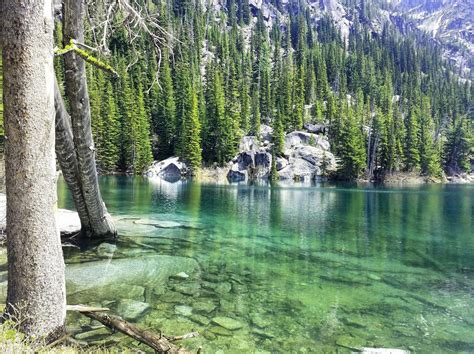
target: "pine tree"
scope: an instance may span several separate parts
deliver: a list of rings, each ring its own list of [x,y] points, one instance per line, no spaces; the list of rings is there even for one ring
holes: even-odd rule
[[[405,163],[404,161],[405,169],[410,172],[419,170],[420,159],[419,148],[419,115],[419,110],[417,106],[412,106],[406,120],[405,150]]]
[[[168,53],[165,51],[162,57],[162,65],[159,80],[161,90],[158,92],[158,105],[157,113],[153,118],[153,122],[154,130],[158,137],[158,154],[159,158],[165,158],[171,156],[175,149],[174,149],[177,128],[176,125],[176,108],[175,104],[173,83],[170,69]]]
[[[189,85],[186,91],[188,93],[182,122],[181,133],[181,139],[180,158],[187,162],[191,169],[191,174],[196,174],[201,166],[202,161],[201,146],[201,126],[199,121],[199,117],[197,97],[195,90]]]
[[[104,126],[107,127],[103,142],[103,150],[101,155],[100,164],[103,170],[109,173],[116,170],[119,159],[119,138],[120,130],[118,112],[117,106],[115,100],[112,84],[108,81],[105,92],[104,98],[104,102],[108,102],[106,106],[104,106],[103,113]]]
[[[131,123],[132,145],[132,153],[133,169],[135,173],[142,173],[144,170],[153,160],[151,148],[149,119],[146,111],[143,90],[140,81],[138,84],[138,96]]]
[[[445,169],[449,175],[470,171],[471,167],[470,157],[474,148],[474,141],[472,133],[470,133],[469,118],[463,118],[453,122],[452,122],[447,134],[446,142],[444,148],[444,165]]]
[[[434,126],[431,114],[429,99],[425,96],[422,100],[422,107],[420,119],[420,135],[419,144],[421,172],[424,174],[431,176],[440,176],[441,172],[440,157],[434,141]]]

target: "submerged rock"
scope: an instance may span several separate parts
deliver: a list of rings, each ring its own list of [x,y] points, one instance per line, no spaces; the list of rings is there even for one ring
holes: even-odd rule
[[[211,301],[209,300],[207,301],[204,300],[200,301],[193,303],[193,305],[195,312],[204,313],[210,313],[215,310],[217,306]]]
[[[192,321],[202,325],[206,326],[210,323],[210,319],[202,315],[196,314],[194,314],[189,317]]]
[[[233,335],[232,331],[229,330],[219,326],[214,326],[209,329],[209,331],[212,333],[221,336],[231,336]]]
[[[113,256],[117,248],[117,245],[105,242],[103,243],[102,243],[96,248],[96,252],[99,256],[104,257],[108,257]]]
[[[125,320],[134,321],[138,320],[142,316],[151,309],[150,305],[146,303],[132,300],[130,299],[124,299],[119,301],[117,306],[117,310],[118,315],[124,318]]]
[[[187,317],[191,316],[193,311],[192,307],[184,305],[179,305],[174,308],[176,314],[181,315]]]
[[[69,294],[95,289],[101,297],[99,300],[110,300],[123,297],[122,288],[123,284],[135,285],[152,288],[164,286],[170,276],[183,272],[189,274],[193,274],[199,271],[199,265],[194,259],[182,257],[178,257],[163,255],[151,255],[134,258],[105,260],[75,264],[66,265],[66,282]],[[99,291],[105,287],[109,288],[107,292]],[[117,291],[113,290],[117,287]]]
[[[336,345],[352,350],[360,352],[362,349],[366,344],[365,340],[361,339],[348,334],[347,334],[340,336],[336,341]]]
[[[75,335],[75,339],[80,340],[87,340],[96,339],[99,337],[109,336],[111,332],[110,330],[109,330],[105,327],[100,327],[102,328],[95,329],[88,331],[79,333]]]
[[[212,323],[216,324],[226,329],[231,330],[236,330],[242,328],[244,325],[240,322],[234,319],[227,317],[216,317],[212,318]]]
[[[175,275],[171,276],[172,279],[183,280],[185,280],[189,278],[189,275],[188,274],[184,272],[181,272]]]

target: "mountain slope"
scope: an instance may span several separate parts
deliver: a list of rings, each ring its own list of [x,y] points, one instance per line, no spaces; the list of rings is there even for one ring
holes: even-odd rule
[[[395,17],[402,15],[419,29],[427,33],[434,38],[440,41],[448,54],[448,58],[456,61],[457,65],[462,68],[473,68],[474,62],[474,1],[470,0],[396,0],[392,2]]]

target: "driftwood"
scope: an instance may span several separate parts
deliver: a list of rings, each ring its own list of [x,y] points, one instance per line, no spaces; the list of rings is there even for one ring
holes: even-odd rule
[[[146,330],[141,329],[117,316],[107,314],[103,312],[110,310],[107,308],[103,308],[89,307],[81,305],[68,305],[67,309],[71,311],[77,311],[92,319],[97,320],[109,328],[123,333],[140,342],[150,347],[159,353],[190,353],[189,351],[172,343],[173,342],[179,340],[191,338],[195,337],[199,335],[197,332],[193,332],[180,336],[166,336],[161,333],[158,335]]]

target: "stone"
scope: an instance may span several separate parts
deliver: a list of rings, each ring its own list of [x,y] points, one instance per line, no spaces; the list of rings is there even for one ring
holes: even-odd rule
[[[155,161],[147,170],[144,174],[145,176],[150,178],[157,177],[169,182],[175,182],[181,179],[181,177],[187,175],[189,170],[187,164],[181,161],[179,157],[171,157],[161,161]]]
[[[260,127],[260,136],[262,141],[270,141],[272,140],[273,132],[273,128],[268,125],[264,124],[263,123]]]
[[[237,155],[237,163],[238,171],[246,170],[250,167],[254,166],[254,152],[252,151],[244,151]]]
[[[217,307],[213,302],[209,301],[199,301],[194,303],[193,304],[194,310],[195,312],[204,313],[209,313],[213,312],[216,308]]]
[[[230,283],[226,282],[221,282],[223,283],[217,283],[217,285],[213,288],[215,292],[222,295],[230,292],[232,288],[232,286]]]
[[[278,171],[279,171],[286,167],[289,163],[287,159],[282,157],[277,157],[276,160],[276,166]]]
[[[256,168],[269,168],[271,167],[271,163],[272,157],[270,153],[266,152],[256,152],[254,157],[255,165]]]
[[[184,225],[178,222],[170,220],[147,219],[146,219],[138,219],[140,220],[136,220],[132,223],[136,224],[152,226],[156,228],[172,229],[177,228],[182,228],[185,226]]]
[[[185,296],[180,293],[175,292],[171,291],[169,291],[159,297],[159,299],[161,302],[168,303],[182,303],[186,298]]]
[[[285,180],[293,180],[308,181],[314,178],[317,171],[314,165],[313,165],[307,161],[300,158],[294,158],[290,160],[290,164],[278,172],[280,179]]]
[[[195,322],[201,325],[206,326],[210,323],[210,319],[202,315],[196,314],[192,314],[189,318],[194,322]]]
[[[220,299],[219,303],[220,305],[220,312],[228,313],[236,311],[235,310],[235,304],[234,302],[223,299]]]
[[[361,354],[410,354],[410,351],[402,349],[384,348],[362,348]]]
[[[136,321],[147,312],[151,309],[150,305],[146,303],[132,300],[130,299],[123,299],[118,302],[117,307],[117,313],[126,320],[131,321]]]
[[[96,252],[99,256],[104,257],[108,257],[113,256],[117,248],[118,247],[114,244],[109,243],[107,242],[103,242],[105,243],[101,243],[96,249]]]
[[[255,329],[252,329],[251,333],[258,336],[263,338],[270,339],[275,338],[275,335],[271,334],[270,332],[266,331],[257,328],[253,328]]]
[[[305,130],[306,130],[310,133],[317,134],[326,134],[328,130],[328,129],[327,125],[321,124],[317,124],[305,123],[303,126]]]
[[[212,319],[212,323],[216,324],[226,329],[231,330],[235,330],[239,329],[243,327],[242,323],[234,319],[227,317],[215,317]]]
[[[231,168],[233,169],[230,169],[227,175],[227,178],[229,182],[242,182],[247,180],[247,171],[240,171],[237,169]]]
[[[380,281],[381,279],[382,278],[374,274],[370,273],[366,276],[370,279],[376,281]]]
[[[210,332],[219,336],[233,336],[232,331],[229,330],[219,326],[212,326],[209,330]]]
[[[315,166],[320,166],[323,158],[324,151],[319,148],[311,146],[302,146],[295,148],[293,152],[293,156],[298,157],[306,161]]]
[[[179,272],[181,273],[176,274],[170,277],[173,279],[181,280],[185,280],[189,278],[189,275],[188,274],[184,272]]]
[[[259,142],[257,137],[255,136],[243,136],[241,139],[239,147],[239,151],[254,151],[258,150],[259,146]]]
[[[181,315],[187,317],[191,316],[193,311],[192,307],[184,305],[179,305],[174,308],[176,314]]]
[[[172,287],[172,290],[188,296],[195,296],[199,295],[200,287],[200,285],[196,283],[193,283],[189,284],[177,284]]]
[[[343,336],[338,337],[336,341],[336,345],[352,350],[360,352],[365,345],[366,344],[364,340],[360,339],[361,338],[354,337],[348,334],[341,335]]]
[[[260,328],[265,328],[269,326],[270,324],[270,322],[264,319],[258,314],[254,314],[252,315],[251,316],[251,323],[256,326]]]
[[[75,335],[75,339],[80,340],[88,340],[95,339],[98,337],[102,337],[107,335],[107,336],[111,334],[111,331],[106,328],[107,327],[102,326],[101,328],[91,330],[86,332],[82,332]]]
[[[113,287],[118,284],[127,284],[153,288],[161,287],[168,281],[169,277],[180,272],[185,272],[188,274],[193,274],[199,271],[199,264],[192,258],[153,254],[140,257],[120,259],[103,260],[83,263],[72,264],[66,265],[66,282],[69,294],[79,291],[95,289],[99,290],[107,286]],[[94,301],[108,300],[123,297],[124,294],[108,294],[104,293]]]

